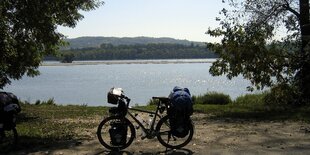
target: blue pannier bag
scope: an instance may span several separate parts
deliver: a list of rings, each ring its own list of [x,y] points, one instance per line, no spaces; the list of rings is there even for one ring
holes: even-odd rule
[[[183,138],[183,137],[187,136],[190,129],[190,125],[191,121],[190,122],[190,117],[193,113],[193,105],[190,92],[189,89],[176,86],[170,94],[169,97],[171,104],[168,110],[168,114],[171,131],[171,134],[177,137]]]

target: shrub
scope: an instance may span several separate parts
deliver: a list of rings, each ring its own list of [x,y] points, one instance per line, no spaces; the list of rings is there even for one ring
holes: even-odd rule
[[[209,92],[203,95],[195,96],[192,97],[192,99],[194,104],[207,104],[224,105],[232,102],[230,96],[222,93],[214,92]]]
[[[264,102],[267,104],[276,104],[278,105],[283,104],[290,105],[294,104],[298,104],[297,100],[299,95],[297,90],[294,86],[286,84],[279,84],[281,85],[277,85],[271,88],[269,92],[268,92],[264,98]]]
[[[147,105],[157,105],[159,101],[160,100],[156,100],[150,99]]]
[[[51,98],[46,101],[42,101],[40,105],[56,105],[54,98]]]
[[[264,103],[264,97],[265,97],[267,93],[262,93],[260,94],[248,94],[237,97],[233,103],[233,104],[238,105],[263,105]]]
[[[39,101],[38,99],[35,103],[35,105],[40,105],[41,103],[40,99]]]

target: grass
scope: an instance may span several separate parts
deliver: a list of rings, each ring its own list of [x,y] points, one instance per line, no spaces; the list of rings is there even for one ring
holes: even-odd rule
[[[210,104],[223,105],[231,103],[232,101],[229,95],[223,94],[224,93],[213,92],[209,92],[203,95],[193,96],[192,99],[195,104]]]
[[[82,139],[91,139],[93,135],[94,135],[92,130],[97,127],[104,115],[106,115],[108,108],[106,107],[92,107],[73,105],[68,105],[66,106],[51,104],[51,102],[41,102],[44,104],[21,104],[22,112],[18,115],[17,120],[17,128],[19,136],[19,150],[28,149],[29,145],[39,147],[48,147],[56,143],[60,145],[66,146],[60,142],[70,141],[74,143],[74,141],[78,141]],[[91,134],[84,134],[88,132],[92,132]]]
[[[221,119],[225,118],[250,120],[257,121],[273,121],[271,120],[280,121],[290,120],[293,121],[301,121],[310,122],[310,106],[304,106],[298,107],[291,105],[268,105],[264,104],[263,99],[266,94],[262,93],[263,94],[253,94],[241,96],[234,101],[225,105],[207,104],[194,104],[194,111],[204,113],[211,114],[210,119]]]

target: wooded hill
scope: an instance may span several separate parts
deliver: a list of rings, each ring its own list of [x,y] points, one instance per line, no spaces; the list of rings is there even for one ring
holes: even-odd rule
[[[194,42],[186,40],[181,40],[172,38],[164,37],[159,38],[147,37],[131,37],[133,38],[127,37],[120,38],[118,37],[77,37],[79,38],[70,39],[66,39],[64,40],[70,44],[66,47],[62,47],[62,49],[67,49],[65,50],[72,49],[77,49],[93,47],[99,48],[101,44],[111,44],[115,46],[120,45],[128,45],[145,44],[143,45],[150,44],[156,44],[163,43],[172,44],[191,45],[191,44],[198,45],[205,45],[205,43],[201,42]]]
[[[205,43],[199,42],[193,42],[185,40],[179,40],[171,38],[155,38],[145,37],[127,38],[105,37],[83,37],[79,38],[66,40],[69,42],[70,46],[62,49],[61,53],[62,57],[59,59],[64,62],[70,62],[73,60],[121,60],[144,59],[182,59],[205,58],[213,58],[217,57],[215,54],[207,49]],[[55,58],[47,57],[46,60],[56,59]]]
[[[208,50],[205,46],[191,45],[171,44],[162,43],[158,44],[148,44],[144,45],[140,44],[134,45],[121,45],[115,46],[111,44],[101,44],[101,46],[97,48],[90,48],[74,49],[62,51],[63,56],[68,56],[73,58],[73,60],[121,60],[144,59],[181,59],[204,58],[213,58],[218,57],[214,53]]]

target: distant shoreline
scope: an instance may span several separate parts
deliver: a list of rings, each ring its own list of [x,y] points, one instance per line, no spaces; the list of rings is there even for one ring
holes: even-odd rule
[[[40,65],[43,66],[65,66],[84,65],[98,65],[103,64],[107,65],[120,64],[169,64],[188,63],[211,63],[215,61],[217,59],[161,59],[155,60],[157,59],[154,59],[150,60],[105,60],[87,61],[74,61],[71,63],[61,63],[57,61],[45,61]]]

